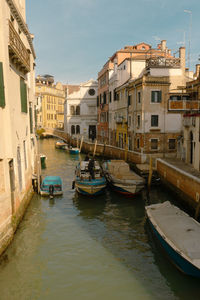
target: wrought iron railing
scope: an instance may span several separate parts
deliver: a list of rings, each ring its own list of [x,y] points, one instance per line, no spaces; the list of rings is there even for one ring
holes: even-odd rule
[[[180,59],[178,58],[173,58],[157,57],[152,57],[146,60],[146,68],[158,68],[162,67],[169,68],[180,68]]]

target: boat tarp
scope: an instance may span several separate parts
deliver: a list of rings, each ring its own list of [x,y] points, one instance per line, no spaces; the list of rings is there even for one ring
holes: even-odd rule
[[[132,180],[138,180],[143,182],[143,178],[142,178],[134,172],[130,170],[129,166],[125,161],[121,160],[110,160],[108,164],[108,170],[114,181],[114,178],[121,180],[127,180],[127,183],[131,182],[129,181]]]
[[[153,204],[146,207],[146,211],[149,218],[153,225],[155,226],[156,230],[160,229],[163,234],[166,241],[171,242],[176,248],[181,253],[185,255],[195,264],[200,268],[200,223],[195,220],[183,211],[177,207],[173,205],[168,201],[161,204]]]

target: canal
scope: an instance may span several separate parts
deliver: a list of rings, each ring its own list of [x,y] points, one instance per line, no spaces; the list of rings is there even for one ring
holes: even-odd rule
[[[43,171],[43,175],[60,175],[63,181],[64,191],[63,196],[52,200],[35,195],[17,232],[13,242],[3,256],[0,262],[0,300],[60,300],[64,299],[75,300],[130,300],[134,299],[144,300],[179,299],[183,300],[190,299],[199,299],[200,289],[199,280],[182,275],[165,257],[152,236],[145,218],[144,208],[146,199],[145,191],[134,199],[127,199],[109,191],[105,195],[92,199],[78,196],[71,188],[74,175],[74,170],[79,158],[75,156],[71,156],[67,153],[54,147],[55,139],[47,139],[40,142],[40,152],[47,155],[47,168]],[[161,187],[151,189],[150,202],[155,203],[167,200],[176,202],[175,195]]]

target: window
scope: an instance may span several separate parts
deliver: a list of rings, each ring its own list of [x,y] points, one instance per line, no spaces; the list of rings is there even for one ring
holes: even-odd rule
[[[137,149],[141,148],[140,147],[140,140],[141,139],[137,138]]]
[[[70,106],[70,113],[71,115],[75,115],[75,110],[74,106]]]
[[[151,127],[158,127],[158,115],[151,115]]]
[[[138,115],[137,118],[137,126],[139,129],[140,125],[140,115]]]
[[[161,103],[162,99],[162,92],[160,91],[151,91],[151,103]]]
[[[97,96],[97,107],[99,107],[99,96]]]
[[[71,127],[71,134],[75,134],[75,126],[73,124]]]
[[[137,97],[138,95],[138,103],[141,103],[141,92],[138,92]]]
[[[128,95],[128,106],[132,105],[131,104],[131,101],[132,95]]]
[[[80,134],[80,125],[76,125],[76,134]]]
[[[110,90],[109,97],[109,101],[111,104],[112,100],[112,92]]]
[[[107,99],[106,94],[104,91],[103,98],[103,104],[106,104],[106,99],[107,101],[106,97]]]
[[[76,106],[76,115],[80,115],[80,106]]]
[[[90,96],[94,96],[95,94],[95,90],[91,88],[91,90],[90,88],[88,92]]]
[[[27,88],[23,78],[21,76],[20,78],[20,87],[21,103],[21,112],[27,113]]]
[[[3,64],[4,63],[0,62],[0,107],[3,107],[1,108],[5,107],[5,97],[4,88],[4,84],[3,69]]]
[[[128,126],[131,126],[131,116],[129,116],[128,119]]]
[[[157,150],[158,148],[158,139],[151,139],[151,150]]]
[[[174,139],[169,139],[169,150],[175,150],[176,148],[176,140]]]

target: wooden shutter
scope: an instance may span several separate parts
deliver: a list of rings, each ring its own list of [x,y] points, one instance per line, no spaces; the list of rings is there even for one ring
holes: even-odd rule
[[[25,113],[27,113],[27,90],[26,85],[23,78],[20,78],[20,87],[21,103],[21,111]]]
[[[4,85],[3,70],[3,64],[4,63],[0,62],[0,107],[3,107],[1,108],[5,107],[5,100]]]
[[[155,102],[155,92],[153,91],[151,91],[151,102]]]
[[[33,121],[32,106],[30,102],[29,104],[29,111],[30,125],[30,133],[33,133]]]

